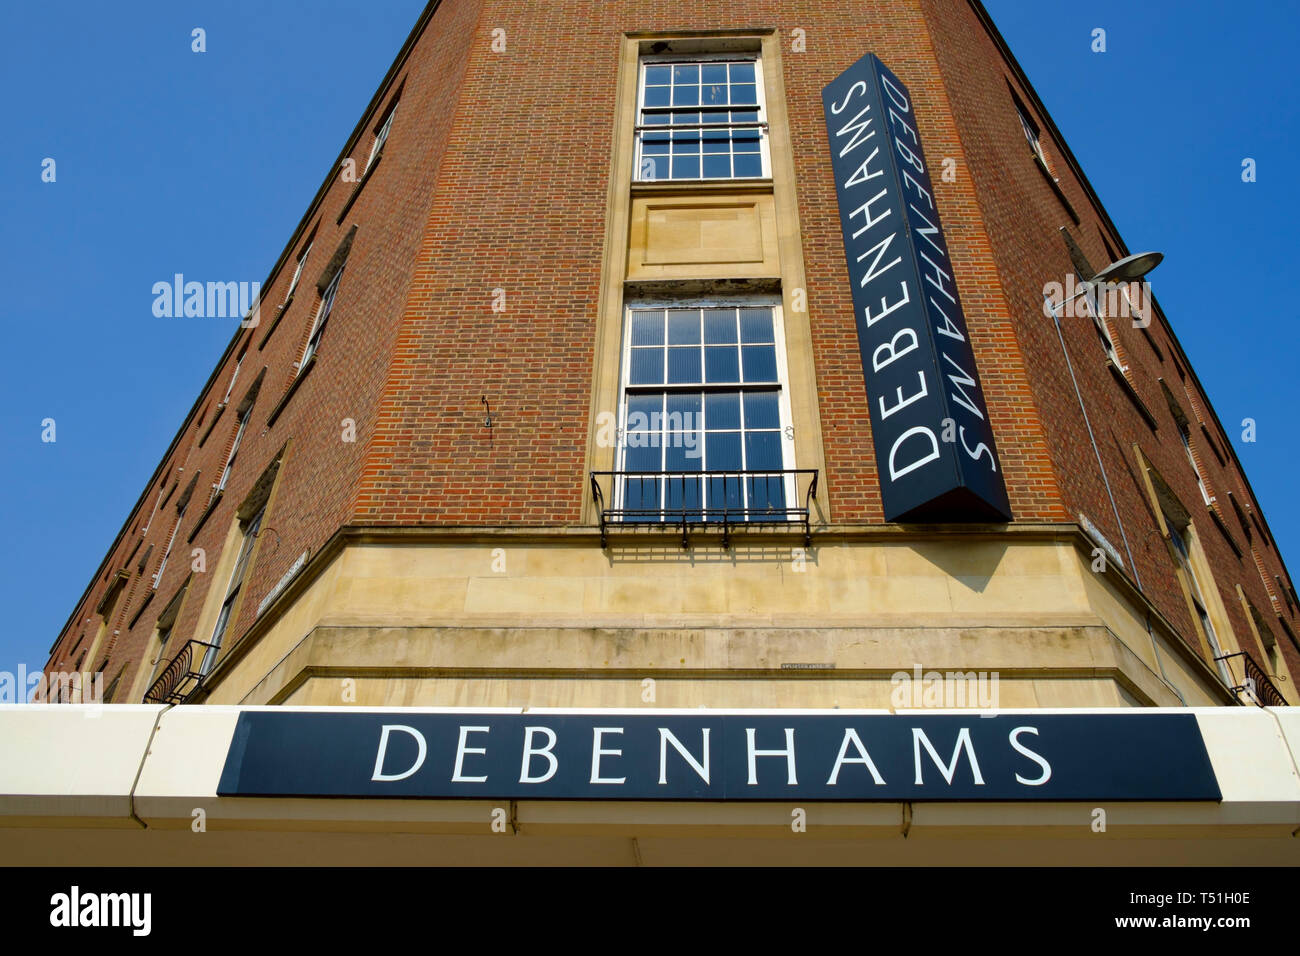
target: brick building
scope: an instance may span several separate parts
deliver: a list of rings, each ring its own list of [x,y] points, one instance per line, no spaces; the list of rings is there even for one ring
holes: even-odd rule
[[[1298,702],[1297,594],[1240,464],[1160,305],[1091,279],[1131,253],[978,0],[925,0],[857,5],[852,20],[826,2],[500,4],[483,0],[430,2],[264,283],[259,317],[236,332],[51,650],[48,672],[102,671],[112,703],[374,707],[883,709],[897,706],[898,672],[997,674],[1000,708],[1173,708]],[[939,387],[988,424],[1011,521],[972,509],[888,516],[879,430],[896,393],[871,394],[880,352],[868,352],[844,223],[872,218],[871,207],[846,208],[832,164],[858,105],[837,129],[822,91],[869,52],[889,68],[916,130],[950,263],[942,281],[955,283],[978,380],[938,376]]]

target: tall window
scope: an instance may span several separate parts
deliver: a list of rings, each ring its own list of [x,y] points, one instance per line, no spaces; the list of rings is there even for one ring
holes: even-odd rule
[[[1113,338],[1098,301],[1096,286],[1089,286],[1085,293],[1085,300],[1100,341],[1109,359],[1118,371],[1123,372],[1128,370],[1121,362]]]
[[[765,103],[757,54],[695,57],[647,57],[641,61],[638,99],[636,177],[640,181],[762,178],[769,175]]]
[[[389,110],[382,123],[376,131],[375,138],[363,173],[369,170],[375,161],[382,153],[385,144],[388,137],[396,110],[396,104]]]
[[[226,392],[222,400],[223,405],[228,403],[238,377],[247,349],[247,344],[241,352],[240,352]]]
[[[311,250],[312,243],[310,240],[300,255],[285,298],[286,303],[292,297],[301,278],[307,258]]]
[[[245,526],[239,552],[213,632],[209,642],[212,646],[206,652],[200,665],[200,674],[207,674],[214,663],[230,621],[231,615],[242,588],[251,551],[254,546],[264,511],[264,507]]]
[[[246,410],[239,420],[236,435],[219,481],[215,489],[218,493],[225,488],[234,465],[247,424],[251,416],[251,407]]]
[[[305,367],[317,350],[331,312],[344,267],[340,267],[333,276],[323,294],[321,303],[316,315],[306,349],[299,365],[300,370]]]
[[[793,467],[784,434],[790,423],[779,306],[712,303],[699,306],[632,306],[628,311],[624,350],[619,469],[629,473],[616,491],[628,519],[670,520],[683,514],[697,518],[743,520],[785,508],[795,497],[791,478],[780,472]]]
[[[152,588],[156,590],[162,578],[164,571],[177,534],[179,530],[185,511],[184,507],[179,511],[165,550],[162,556],[160,564],[152,580]]]
[[[1196,477],[1197,485],[1205,504],[1210,505],[1212,502],[1190,444],[1189,429],[1183,425],[1179,430],[1180,437],[1193,472]]]
[[[1208,642],[1213,657],[1220,658],[1224,653],[1209,615],[1201,586],[1192,564],[1189,550],[1186,540],[1187,526],[1180,527],[1166,515],[1166,521],[1172,543],[1187,581],[1195,611]],[[1232,687],[1233,682],[1225,660],[1216,660],[1215,665],[1225,685]]]
[[[1048,168],[1046,157],[1041,145],[1039,127],[1027,114],[1026,110],[1017,103],[1017,113],[1028,143],[1035,157],[1044,169]]]
[[[157,680],[160,673],[167,662],[167,644],[174,627],[174,619],[164,626],[159,624],[158,631],[158,650],[148,681],[143,688],[146,694]]]

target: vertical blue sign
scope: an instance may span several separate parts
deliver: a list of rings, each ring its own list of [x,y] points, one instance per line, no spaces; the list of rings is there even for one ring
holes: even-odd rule
[[[908,90],[874,54],[867,54],[823,90],[823,102],[871,420],[885,519],[892,521],[1008,521],[1012,516],[987,410]]]

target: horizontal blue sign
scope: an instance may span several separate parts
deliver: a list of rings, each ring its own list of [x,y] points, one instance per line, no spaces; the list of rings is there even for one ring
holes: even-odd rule
[[[1009,521],[1012,516],[988,413],[909,91],[876,57],[868,53],[823,90],[823,103],[871,421],[885,519],[892,521]]]
[[[1194,716],[1153,714],[880,715],[608,714],[405,713],[253,711],[240,714],[218,789],[218,795],[519,799],[943,801],[1219,800],[1220,793]]]

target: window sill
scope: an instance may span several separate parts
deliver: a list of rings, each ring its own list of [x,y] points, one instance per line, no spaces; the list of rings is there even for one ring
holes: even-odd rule
[[[1112,360],[1107,358],[1107,367],[1131,402],[1141,415],[1146,423],[1154,433],[1158,429],[1158,423],[1128,379],[1126,374]]]
[[[223,496],[223,490],[217,490],[208,505],[199,516],[195,526],[187,537],[187,543],[191,543],[197,535],[209,517],[217,507]]]
[[[336,224],[341,225],[353,205],[364,187],[380,165],[383,157],[382,150],[370,163],[369,167],[364,173],[345,202],[336,220]]]
[[[266,423],[268,428],[272,427],[305,378],[314,367],[316,363],[318,355],[314,354],[299,370],[293,381],[271,412]]]
[[[270,338],[280,323],[284,314],[294,300],[294,296],[292,293],[278,308],[275,316],[265,334],[262,338],[258,346],[258,350],[262,351]]]
[[[202,447],[213,430],[218,421],[221,417],[228,403],[223,402],[217,405],[216,409],[213,416],[206,429],[203,433],[198,442],[198,447]]]
[[[750,179],[675,180],[632,181],[631,186],[631,196],[725,191],[732,192],[760,192],[769,193],[773,190],[774,181],[771,177]]]

